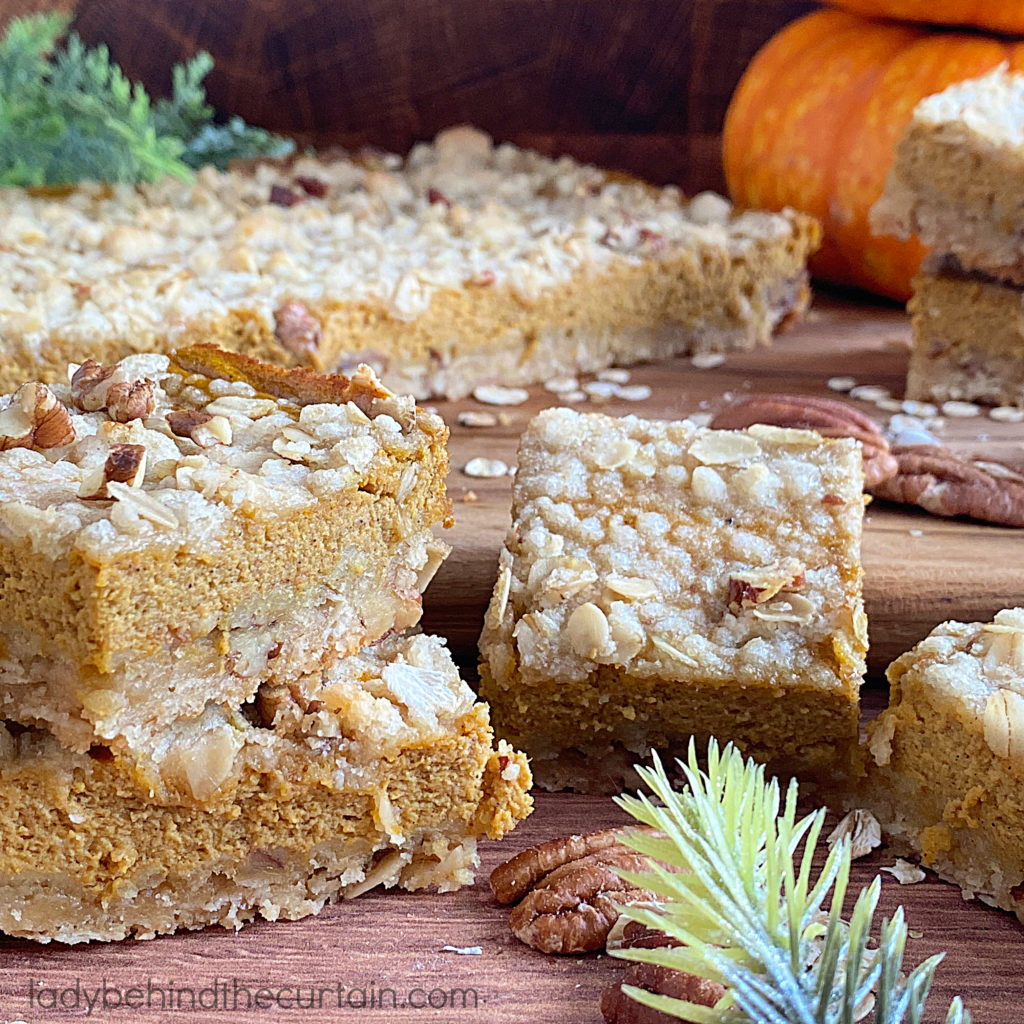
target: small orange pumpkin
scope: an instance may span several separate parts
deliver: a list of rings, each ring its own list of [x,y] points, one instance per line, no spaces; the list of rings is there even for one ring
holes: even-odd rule
[[[905,300],[924,251],[918,242],[871,236],[867,212],[881,193],[896,144],[918,100],[953,83],[979,76],[1005,62],[1014,70],[1024,69],[1024,43],[977,34],[930,31],[924,27],[868,20],[839,10],[820,10],[800,18],[783,29],[759,51],[745,73],[731,101],[724,126],[724,163],[727,182],[737,205],[775,209],[790,205],[820,219],[826,238],[811,267],[818,276]]]
[[[861,15],[952,26],[971,26],[990,31],[1011,34],[1024,34],[1024,5],[1018,0],[826,0],[831,4]]]

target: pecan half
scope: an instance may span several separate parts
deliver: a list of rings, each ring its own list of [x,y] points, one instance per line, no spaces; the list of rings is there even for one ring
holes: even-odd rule
[[[44,384],[34,382],[22,385],[14,394],[10,403],[0,414],[0,451],[14,448],[47,449],[71,443],[76,435],[68,410]]]
[[[613,984],[604,991],[601,998],[601,1010],[606,1024],[673,1024],[677,1019],[663,1012],[647,1007],[622,992],[622,984],[634,986],[655,994],[662,994],[702,1006],[713,1007],[725,993],[724,987],[717,983],[686,972],[657,965],[630,961],[622,983]],[[680,946],[678,941],[662,933],[648,929],[637,922],[630,922],[625,929],[622,948],[666,948]]]
[[[936,445],[894,446],[892,453],[897,463],[897,475],[870,488],[875,497],[898,503],[917,505],[935,515],[946,517],[962,516],[986,522],[1014,527],[1024,527],[1024,477],[1002,464],[962,459],[949,449]]]
[[[824,437],[834,438],[847,437],[860,441],[862,445],[865,487],[870,488],[893,476],[897,470],[896,460],[890,454],[889,445],[878,426],[871,418],[851,406],[826,398],[780,394],[754,394],[737,400],[718,413],[708,425],[715,429],[744,429],[756,423],[794,429],[814,430]]]
[[[509,927],[521,941],[546,953],[583,953],[603,948],[610,930],[619,918],[619,905],[652,900],[655,894],[622,881],[616,870],[641,871],[647,868],[650,859],[622,845],[621,840],[627,829],[614,829],[550,841],[523,852],[495,869],[491,876],[491,889],[501,903],[522,899],[510,914]]]
[[[274,311],[275,336],[285,349],[299,356],[307,356],[317,351],[321,340],[321,324],[302,303],[293,300],[284,303]]]
[[[136,419],[144,419],[151,414],[155,406],[155,385],[153,381],[146,378],[130,382],[121,382],[112,384],[106,393],[106,407],[111,419],[123,423]]]

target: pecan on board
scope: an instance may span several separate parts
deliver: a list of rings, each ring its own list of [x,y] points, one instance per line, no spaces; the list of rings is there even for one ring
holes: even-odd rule
[[[917,505],[935,515],[946,517],[961,516],[1010,527],[1024,527],[1024,476],[1001,464],[978,460],[963,459],[947,448],[935,445],[894,446],[892,452],[899,468],[895,476],[871,487],[873,496],[892,502]]]
[[[629,962],[623,982],[610,985],[601,995],[601,1010],[606,1024],[673,1024],[677,1019],[663,1012],[643,1005],[622,991],[622,984],[638,987],[652,993],[666,995],[702,1006],[713,1007],[726,992],[720,984],[684,971],[641,962]],[[665,934],[647,928],[638,922],[632,921],[626,925],[621,948],[643,948],[648,949],[680,946],[679,942]]]
[[[618,919],[620,905],[654,900],[654,893],[623,881],[615,870],[644,871],[649,865],[649,858],[622,845],[621,838],[636,828],[618,828],[553,840],[524,851],[495,869],[490,880],[492,890],[500,903],[519,902],[510,913],[510,928],[521,941],[543,952],[568,954],[594,951],[604,947],[610,930]]]
[[[862,446],[865,487],[870,488],[894,475],[897,468],[895,459],[891,456],[888,443],[878,426],[869,416],[842,402],[820,397],[782,394],[752,394],[737,400],[716,414],[708,426],[714,429],[744,429],[755,424],[763,424],[791,429],[812,430],[828,438],[850,438],[860,441]]]

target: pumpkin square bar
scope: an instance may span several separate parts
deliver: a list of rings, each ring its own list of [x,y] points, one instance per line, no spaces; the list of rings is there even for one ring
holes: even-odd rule
[[[534,418],[521,440],[510,530],[500,557],[498,577],[481,636],[481,692],[491,704],[497,732],[528,752],[538,782],[550,788],[618,791],[631,764],[657,750],[682,753],[692,735],[701,746],[711,736],[734,741],[744,752],[778,768],[825,776],[845,769],[857,738],[859,696],[867,639],[861,592],[862,475],[859,444],[850,440],[826,441],[815,433],[759,426],[736,432],[701,429],[689,421],[660,422],[551,409]]]
[[[136,351],[165,351],[202,339],[282,365],[326,370],[368,363],[398,392],[461,398],[482,383],[524,384],[564,374],[686,353],[767,345],[774,329],[801,315],[809,300],[806,260],[821,239],[817,222],[798,213],[733,212],[728,201],[708,193],[689,200],[673,187],[659,188],[604,170],[523,150],[462,126],[415,147],[406,159],[382,154],[272,162],[222,173],[206,167],[191,181],[167,180],[138,186],[84,184],[59,197],[0,189],[0,335],[4,340],[0,388],[11,389],[24,379],[60,380],[68,363],[91,357],[108,363]]]
[[[940,255],[952,254],[965,268],[1024,285],[1024,144],[1024,75],[998,70],[983,77],[956,84],[919,102],[899,143],[883,194],[871,211],[871,223],[875,232],[905,238],[915,236]]]
[[[214,924],[237,928],[254,917],[294,919],[317,912],[331,899],[353,897],[377,885],[450,890],[472,881],[478,837],[499,838],[530,812],[530,775],[524,755],[493,739],[486,708],[461,679],[441,641],[423,636],[388,639],[337,664],[308,699],[266,694],[258,713],[211,706],[198,718],[166,729],[161,781],[156,785],[131,754],[102,748],[73,753],[45,731],[0,723],[0,930],[17,937],[70,943],[140,937]]]
[[[66,745],[84,752],[92,744],[138,744],[176,718],[199,715],[209,701],[237,707],[252,697],[260,681],[284,684],[313,679],[362,645],[419,621],[422,590],[448,549],[433,538],[433,525],[448,520],[446,429],[440,418],[417,410],[412,399],[394,396],[365,369],[349,379],[270,367],[201,345],[167,355],[138,355],[106,368],[92,362],[72,369],[70,385],[26,384],[0,404],[0,717],[49,729]]]
[[[919,855],[923,865],[990,904],[1011,911],[1024,922],[1024,624],[1024,607],[999,611],[989,623],[946,622],[889,667],[890,705],[870,727],[867,753],[867,779],[855,800],[875,812],[889,841]]]
[[[914,279],[914,294],[908,304],[913,326],[913,348],[908,369],[907,396],[928,401],[964,400],[998,406],[1024,407],[1024,286],[997,280],[979,271],[966,272],[954,257],[948,256],[940,260],[932,260]]]

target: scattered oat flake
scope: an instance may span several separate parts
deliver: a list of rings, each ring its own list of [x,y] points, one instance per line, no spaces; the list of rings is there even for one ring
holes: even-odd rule
[[[875,403],[881,400],[891,398],[890,390],[880,385],[860,385],[852,388],[849,393],[851,397],[860,400]]]
[[[902,858],[897,858],[893,866],[886,866],[878,869],[892,874],[901,885],[906,885],[919,883],[925,879],[926,873],[918,866]]]
[[[501,460],[481,457],[475,457],[468,462],[463,469],[465,475],[477,478],[496,478],[504,476],[509,472],[509,466]]]
[[[498,419],[495,414],[485,411],[468,410],[458,414],[457,421],[460,426],[475,428],[480,427],[492,427],[498,425]]]
[[[651,397],[652,391],[651,386],[644,384],[632,384],[618,388],[618,397],[626,401],[636,402],[645,400]]]
[[[856,380],[852,377],[848,376],[835,376],[828,379],[827,383],[827,387],[831,390],[839,392],[847,392],[857,386]]]
[[[713,418],[713,414],[706,412],[698,412],[685,417],[697,427],[707,427]]]
[[[630,370],[622,368],[613,367],[600,371],[597,375],[598,380],[612,383],[622,385],[628,384],[631,378]]]
[[[854,809],[847,813],[838,823],[826,840],[830,848],[844,838],[849,837],[852,858],[856,859],[866,856],[881,844],[881,828],[879,822],[870,811],[863,809]]]
[[[999,406],[989,410],[989,418],[998,422],[1017,423],[1024,422],[1024,408],[1018,408],[1010,406]]]
[[[467,490],[463,496],[462,501],[465,503],[473,503],[479,501],[479,498],[475,491],[471,490]]]
[[[938,409],[934,404],[913,400],[904,400],[901,404],[902,411],[910,415],[921,417],[927,417],[937,415]]]
[[[579,385],[578,380],[574,377],[563,376],[565,377],[556,377],[549,380],[543,385],[546,390],[553,393],[559,394],[579,390]]]
[[[712,369],[722,365],[726,359],[725,354],[720,352],[701,352],[693,355],[690,360],[691,365],[697,369]]]
[[[942,404],[941,409],[942,413],[946,416],[954,418],[972,418],[978,416],[981,411],[979,406],[972,402],[956,401],[947,401]]]
[[[586,400],[587,396],[582,390],[575,390],[560,394],[560,399],[564,402],[581,402]]]
[[[880,410],[888,412],[900,412],[903,408],[904,403],[896,399],[890,398],[880,398],[873,404]]]
[[[923,535],[923,531],[919,529],[910,529],[908,532],[910,536],[915,537],[919,537]]]
[[[475,946],[459,947],[451,945],[445,945],[441,951],[455,953],[459,955],[480,955],[484,952],[481,946]]]
[[[521,388],[512,388],[495,385],[478,385],[473,392],[473,397],[481,403],[493,405],[518,405],[527,401],[529,397],[528,391]]]
[[[600,401],[608,400],[616,396],[619,390],[619,386],[613,383],[606,381],[597,380],[584,384],[582,390],[593,399]]]
[[[924,933],[923,931],[914,929],[908,929],[908,936],[913,939],[919,939],[923,937]]]

